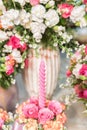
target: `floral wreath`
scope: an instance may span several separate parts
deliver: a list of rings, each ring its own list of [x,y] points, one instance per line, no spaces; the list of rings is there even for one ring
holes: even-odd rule
[[[63,0],[61,3],[61,0],[57,1],[58,0],[0,0],[0,86],[4,87],[5,88],[9,87],[11,83],[12,84],[15,83],[14,77],[20,70],[24,68],[27,62],[26,58],[29,50],[29,48],[37,49],[38,45],[42,45],[44,47],[51,47],[52,49],[56,49],[58,45],[58,47],[64,52],[64,51],[69,52],[69,55],[72,51],[72,49],[74,49],[78,46],[78,42],[76,42],[73,38],[73,37],[68,30],[73,26],[78,26],[83,27],[87,25],[87,1],[85,0],[74,0],[68,1],[70,0]]]

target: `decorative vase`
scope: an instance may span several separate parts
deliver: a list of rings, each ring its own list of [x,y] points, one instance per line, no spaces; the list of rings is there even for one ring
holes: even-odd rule
[[[30,49],[28,57],[28,67],[24,69],[23,77],[25,85],[25,86],[30,97],[33,96],[38,96],[39,80],[39,68],[42,57],[43,58],[46,65],[46,98],[50,99],[52,96],[55,89],[57,85],[58,78],[60,67],[60,56],[58,48],[57,50],[53,50],[48,48],[49,49],[44,49],[41,47],[38,51],[37,53],[34,49]]]
[[[7,89],[3,89],[5,88],[0,87],[0,107],[8,111],[14,111],[15,109],[16,104],[18,101],[18,91],[16,85],[12,85]]]

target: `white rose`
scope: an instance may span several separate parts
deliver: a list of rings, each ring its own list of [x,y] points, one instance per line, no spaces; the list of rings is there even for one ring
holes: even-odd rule
[[[85,13],[85,7],[83,6],[77,6],[75,7],[74,7],[71,13],[70,17],[71,21],[75,23],[78,22],[84,17]]]
[[[40,3],[45,4],[50,0],[40,0]]]
[[[43,22],[43,19],[46,11],[44,6],[42,5],[35,5],[37,6],[33,6],[31,10],[32,19],[33,21],[37,21],[40,22],[38,21]]]
[[[49,9],[51,10],[47,10],[49,11],[45,14],[46,24],[48,27],[56,26],[54,25],[58,24],[59,20],[59,17],[57,13],[54,9]]]
[[[7,40],[8,38],[7,34],[3,31],[0,30],[0,42]]]
[[[83,17],[80,21],[80,27],[84,27],[87,26],[87,20]]]
[[[77,77],[75,78],[79,78],[79,70],[81,69],[82,65],[81,64],[77,64],[73,70],[73,72],[72,70],[73,74]]]
[[[22,57],[20,51],[19,51],[16,49],[15,48],[12,52],[12,55],[14,59],[15,59],[17,63],[22,63]]]
[[[55,1],[54,0],[50,0],[48,3],[48,4],[50,7],[55,5]]]

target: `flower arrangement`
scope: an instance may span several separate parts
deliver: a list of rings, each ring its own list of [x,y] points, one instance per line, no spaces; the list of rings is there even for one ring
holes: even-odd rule
[[[76,50],[75,54],[73,54],[70,60],[70,67],[69,65],[66,75],[67,73],[67,86],[70,88],[74,88],[74,91],[78,98],[79,99],[85,104],[86,110],[87,108],[87,45],[85,46],[86,45],[81,45],[77,51]]]
[[[16,73],[20,72],[20,70],[24,68],[25,64],[24,65],[26,58],[26,54],[27,44],[22,42],[19,37],[18,37],[15,35],[13,35],[9,37],[8,35],[6,36],[5,32],[1,31],[0,30],[1,35],[0,36],[1,38],[5,38],[5,41],[2,41],[1,45],[0,56],[0,86],[4,87],[2,88],[7,88],[11,85],[9,84],[15,84],[15,80],[14,78],[16,74]]]
[[[54,100],[52,101],[46,100],[46,102],[45,107],[41,108],[40,108],[39,104],[39,100],[38,99],[33,97],[33,98],[30,99],[18,106],[16,110],[16,114],[15,116],[16,120],[14,124],[14,130],[18,130],[20,128],[24,130],[32,130],[30,129],[37,130],[60,130],[64,128],[64,124],[66,120],[66,115],[64,114],[65,106],[65,105],[59,102]]]
[[[5,129],[10,130],[12,129],[13,116],[12,113],[8,113],[2,109],[0,107],[0,130],[7,130]]]
[[[4,87],[5,88],[9,87],[11,83],[14,83],[14,77],[24,66],[29,48],[37,49],[40,44],[44,47],[51,47],[52,49],[56,49],[58,45],[58,47],[64,52],[65,50],[70,55],[72,51],[72,49],[74,49],[78,46],[78,42],[76,42],[73,38],[73,37],[68,30],[71,28],[71,24],[73,26],[78,26],[83,27],[87,25],[87,1],[85,0],[70,0],[72,1],[66,0],[62,0],[64,1],[58,0],[11,0],[5,1],[7,0],[1,0],[0,3],[0,53],[0,82],[0,86]],[[2,78],[6,82],[2,83]]]

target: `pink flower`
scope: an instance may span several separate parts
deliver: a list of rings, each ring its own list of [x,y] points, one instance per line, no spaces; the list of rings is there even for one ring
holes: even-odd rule
[[[9,65],[7,65],[6,68],[6,73],[7,75],[11,75],[14,71],[14,70],[13,66]]]
[[[61,13],[63,18],[67,18],[70,17],[72,9],[73,9],[73,5],[67,4],[68,3],[65,3],[58,5],[58,7]]]
[[[38,108],[35,104],[31,103],[33,104],[26,104],[23,108],[22,110],[25,117],[28,118],[33,118],[37,119],[38,117]]]
[[[86,89],[84,90],[83,91],[83,98],[87,99],[87,89]]]
[[[85,76],[87,76],[87,64],[83,64],[80,70],[79,69],[79,74]]]
[[[69,76],[70,78],[71,73],[72,74],[70,70],[67,70],[66,74],[68,78]]]
[[[37,5],[38,3],[39,5],[39,0],[30,0],[30,4],[33,6]]]
[[[38,99],[34,97],[30,98],[30,103],[32,103],[36,105],[38,105]]]
[[[83,3],[86,4],[87,4],[87,0],[83,0]]]
[[[79,95],[79,94],[82,90],[79,84],[78,84],[74,86],[74,89],[77,95]]]
[[[12,49],[16,49],[21,47],[20,40],[20,39],[15,36],[11,36],[13,37],[10,37],[9,41],[7,43],[8,46],[12,46]]]
[[[4,120],[0,118],[0,130],[1,130],[1,129],[4,124]]]
[[[48,121],[54,118],[54,114],[50,109],[46,108],[42,108],[42,110],[41,108],[38,114],[39,122],[40,124],[44,124]]]
[[[57,101],[53,100],[52,102],[51,100],[48,106],[49,109],[56,115],[57,115],[62,112],[62,108],[61,104]]]
[[[85,52],[87,55],[87,45],[85,48]]]
[[[20,48],[23,53],[27,48],[27,44],[25,43],[23,44],[22,44]]]

